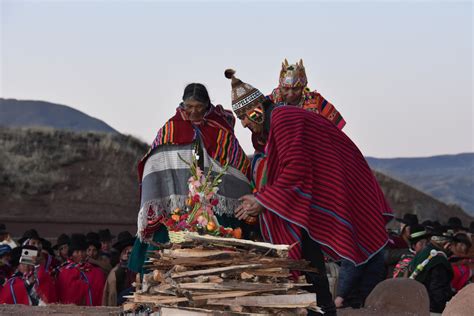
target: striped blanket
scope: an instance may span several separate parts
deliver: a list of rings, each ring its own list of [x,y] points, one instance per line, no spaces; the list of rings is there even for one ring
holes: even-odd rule
[[[150,222],[156,223],[159,218],[165,219],[173,209],[184,206],[189,191],[188,180],[191,175],[188,165],[179,158],[178,154],[186,161],[191,162],[193,149],[197,143],[201,147],[203,155],[204,173],[208,172],[211,165],[215,176],[221,171],[224,164],[228,162],[229,166],[223,177],[217,195],[218,203],[214,211],[223,225],[233,221],[238,222],[233,215],[234,210],[239,204],[238,198],[243,195],[251,193],[250,183],[247,177],[250,167],[250,162],[234,136],[232,122],[229,118],[229,114],[219,106],[212,106],[200,124],[191,124],[181,107],[177,109],[176,115],[161,128],[150,150],[140,163],[138,168],[140,183],[141,201],[138,219],[138,237],[142,240],[152,233],[148,227]]]
[[[256,199],[267,209],[260,215],[260,223],[262,234],[267,241],[278,244],[296,244],[289,253],[292,258],[302,258],[302,251],[299,244],[302,229],[306,230],[312,239],[321,244],[323,251],[335,259],[344,258],[358,265],[364,263],[385,246],[388,238],[384,225],[392,218],[392,212],[376,180],[364,158],[354,143],[332,123],[321,116],[299,108],[290,106],[282,106],[273,110],[267,148],[267,185],[256,194]]]

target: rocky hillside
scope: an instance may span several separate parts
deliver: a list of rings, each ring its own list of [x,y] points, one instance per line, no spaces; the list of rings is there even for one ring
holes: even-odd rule
[[[457,204],[473,217],[474,215],[474,153],[464,153],[455,155],[445,155],[429,157],[411,158],[392,158],[388,159],[366,158],[372,168],[408,184],[448,204]]]
[[[428,220],[437,220],[444,224],[449,217],[456,216],[460,218],[463,222],[464,226],[469,226],[470,221],[474,220],[474,218],[466,213],[463,209],[456,205],[448,205],[436,199],[431,196],[416,189],[404,183],[394,179],[384,174],[375,171],[376,177],[383,190],[386,197],[395,213],[396,217],[401,217],[406,213],[412,213],[417,214],[420,221]]]
[[[0,98],[0,126],[7,127],[49,127],[59,129],[75,131],[90,131],[97,132],[118,133],[117,131],[104,122],[100,120],[68,106],[48,102],[27,100],[6,99]]]
[[[64,226],[73,225],[70,230],[85,231],[97,226],[109,226],[116,231],[122,228],[134,228],[139,204],[136,169],[137,162],[146,151],[147,146],[134,138],[117,134],[95,133],[78,133],[48,129],[12,129],[0,128],[0,210],[0,221],[4,223],[17,234],[31,227],[39,227],[39,230],[54,236],[69,228]]]
[[[41,234],[49,236],[57,236],[60,232],[87,231],[98,228],[109,227],[116,233],[121,229],[129,229],[134,232],[139,203],[136,170],[137,162],[145,153],[148,146],[132,137],[118,134],[94,133],[78,133],[48,129],[16,129],[0,128],[0,221],[5,223],[15,236],[32,227],[38,228]],[[416,212],[422,220],[429,218],[444,221],[451,216],[460,216],[466,223],[471,220],[460,208],[448,206],[413,188],[380,173],[375,174],[398,216],[407,212]]]

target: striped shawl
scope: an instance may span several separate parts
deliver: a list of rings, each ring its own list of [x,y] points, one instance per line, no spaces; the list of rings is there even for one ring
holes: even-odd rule
[[[210,165],[215,175],[221,171],[224,164],[229,163],[228,169],[223,177],[217,194],[218,204],[215,208],[216,215],[224,220],[223,225],[234,220],[233,211],[239,204],[238,198],[251,192],[250,185],[247,176],[249,172],[250,162],[233,134],[233,130],[223,109],[219,106],[211,108],[200,125],[194,125],[187,119],[184,111],[179,107],[176,115],[165,124],[158,134],[150,150],[139,164],[139,171],[141,202],[138,218],[138,237],[142,240],[148,238],[159,226],[148,227],[150,223],[156,224],[167,218],[173,209],[184,206],[189,190],[188,183],[191,173],[188,166],[179,158],[178,154],[186,161],[191,162],[194,148],[196,143],[200,144],[203,152],[204,172],[208,172]]]
[[[388,239],[384,226],[393,214],[376,180],[364,158],[354,143],[333,124],[319,115],[291,106],[282,106],[273,110],[267,149],[267,174],[268,178],[266,186],[256,194],[256,199],[267,209],[260,215],[260,223],[262,234],[267,241],[277,244],[296,244],[289,253],[292,258],[301,258],[302,254],[300,245],[301,229],[306,230],[311,238],[320,244],[325,252],[335,259],[344,258],[358,265],[364,263],[385,246]]]

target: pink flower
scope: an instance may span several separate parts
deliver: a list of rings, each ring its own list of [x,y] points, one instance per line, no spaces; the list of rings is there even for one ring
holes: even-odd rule
[[[203,216],[199,216],[197,219],[198,224],[202,226],[206,226],[208,222],[208,220]]]

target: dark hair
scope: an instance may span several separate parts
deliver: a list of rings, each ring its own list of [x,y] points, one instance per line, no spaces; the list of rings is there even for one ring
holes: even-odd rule
[[[197,83],[190,83],[192,84],[188,84],[184,90],[183,97],[182,96],[183,101],[185,101],[190,98],[192,98],[197,101],[205,104],[210,105],[211,102],[210,99],[208,92],[206,88],[203,84]]]

